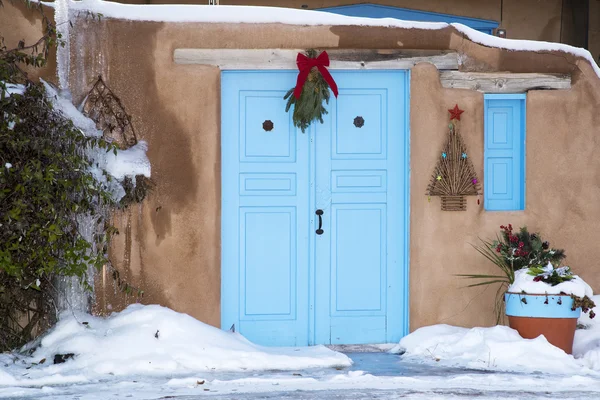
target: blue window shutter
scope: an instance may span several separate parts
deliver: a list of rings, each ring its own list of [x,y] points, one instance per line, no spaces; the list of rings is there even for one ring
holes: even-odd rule
[[[525,202],[525,94],[486,94],[484,99],[484,208],[489,211],[501,211],[524,210]]]

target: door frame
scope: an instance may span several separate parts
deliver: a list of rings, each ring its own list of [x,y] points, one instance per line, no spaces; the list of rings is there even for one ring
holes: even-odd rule
[[[402,247],[403,253],[401,276],[403,280],[402,285],[402,308],[403,316],[401,338],[409,334],[410,322],[410,210],[411,177],[410,140],[411,133],[410,128],[410,89],[411,69],[389,68],[370,72],[380,72],[387,71],[391,72],[400,71],[405,71],[404,82],[404,130],[406,134],[404,140],[404,176],[406,184],[401,193],[404,203],[404,225],[399,228],[405,231]],[[223,195],[224,175],[221,167],[220,213],[221,231],[220,272],[221,288],[220,304],[221,330],[231,330],[230,326],[224,326],[225,312],[223,305],[232,301],[223,301],[225,295],[231,293],[231,289],[225,286],[222,273],[223,269],[224,252],[223,221],[223,211],[226,201]],[[315,324],[316,320],[315,309],[315,292],[314,288],[315,270],[315,260],[310,260],[309,271],[309,278],[308,345],[315,345]],[[224,145],[222,131],[226,115],[222,110],[223,98],[222,85],[220,84],[221,91],[219,104],[220,110],[221,162],[225,158],[224,153],[226,149]],[[220,78],[225,73],[229,74],[251,72],[258,72],[256,68],[250,69],[235,69],[221,70]],[[298,72],[295,70],[273,70],[266,64],[264,69],[258,70],[265,73]],[[316,147],[314,139],[309,145],[309,150],[313,152]],[[309,240],[309,245],[314,248],[315,238],[313,234]],[[314,173],[313,159],[310,163],[311,180]],[[312,230],[315,223],[314,215],[311,215],[310,225]],[[314,198],[310,197],[309,207],[315,208]],[[306,134],[314,134],[314,124]],[[330,69],[330,71],[347,71],[350,69]],[[365,69],[356,68],[351,70],[357,72]],[[236,320],[239,325],[239,316],[236,316]],[[285,100],[282,99],[282,107]]]

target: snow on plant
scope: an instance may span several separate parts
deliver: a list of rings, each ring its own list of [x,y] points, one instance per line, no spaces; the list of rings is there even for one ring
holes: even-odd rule
[[[534,276],[534,282],[542,282],[555,286],[563,282],[569,281],[574,278],[569,266],[565,266],[557,268],[554,267],[550,261],[546,266],[540,266],[536,265],[529,268],[527,273],[532,276]]]
[[[45,15],[41,3],[30,4],[40,12],[44,35],[35,43],[28,45],[21,41],[13,48],[8,48],[0,33],[0,167],[0,204],[0,351],[8,350],[23,344],[48,327],[54,318],[59,295],[55,285],[57,280],[68,277],[78,279],[83,287],[90,287],[88,270],[107,264],[110,237],[117,232],[109,217],[108,208],[117,207],[119,198],[115,197],[116,178],[110,176],[109,165],[125,176],[124,169],[134,170],[149,175],[150,169],[145,154],[145,143],[139,143],[139,148],[124,152],[124,157],[118,158],[116,145],[102,137],[94,122],[78,112],[70,102],[58,96],[52,88],[42,82],[32,81],[24,71],[23,66],[42,67],[46,65],[51,48],[62,43],[54,22]]]
[[[545,267],[539,266],[534,266],[516,271],[514,282],[508,287],[507,291],[511,293],[516,293],[546,295],[569,295],[573,300],[572,309],[574,312],[577,308],[581,308],[582,312],[588,314],[590,319],[595,318],[593,295],[592,288],[580,277],[572,273],[571,269],[566,266],[557,268],[549,262]]]
[[[478,280],[479,282],[469,285],[469,287],[501,284],[498,289],[495,309],[498,323],[501,319],[502,311],[501,304],[504,292],[535,294],[563,294],[572,295],[574,302],[574,308],[581,308],[584,313],[589,311],[596,305],[590,298],[593,293],[590,287],[580,278],[573,274],[569,266],[560,266],[561,261],[566,257],[563,249],[551,248],[549,241],[544,241],[539,233],[530,233],[526,227],[522,227],[516,232],[511,225],[500,225],[501,232],[495,240],[489,240],[479,239],[481,244],[472,246],[501,270],[499,274],[460,274],[461,277]],[[590,319],[594,315],[591,310]]]

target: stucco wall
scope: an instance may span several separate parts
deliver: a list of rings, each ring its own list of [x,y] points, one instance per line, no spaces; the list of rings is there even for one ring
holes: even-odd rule
[[[101,21],[78,20],[73,45],[71,83],[75,100],[82,98],[100,72],[125,105],[141,138],[148,141],[153,181],[157,184],[147,201],[114,218],[121,232],[111,250],[115,265],[131,283],[145,289],[144,303],[158,302],[218,326],[220,319],[220,92],[219,69],[207,66],[173,64],[173,50],[180,47],[237,48],[271,47],[292,48],[320,47],[373,48],[453,48],[466,55],[464,69],[527,72],[573,72],[575,85],[569,91],[531,91],[527,98],[527,202],[525,212],[488,213],[470,197],[467,212],[441,212],[438,197],[428,202],[424,192],[446,133],[448,109],[458,103],[464,111],[461,129],[479,176],[483,179],[483,95],[477,91],[441,89],[437,70],[431,64],[420,64],[411,71],[411,176],[410,287],[411,329],[440,322],[468,326],[493,324],[494,289],[463,289],[466,283],[453,274],[495,272],[493,267],[470,247],[477,237],[494,236],[501,224],[526,225],[533,230],[539,230],[555,245],[567,249],[568,263],[594,287],[600,289],[600,275],[595,264],[595,246],[600,233],[600,203],[596,202],[600,189],[599,161],[593,155],[600,147],[599,130],[600,82],[587,63],[564,54],[501,51],[471,43],[451,29],[430,31],[359,27],[307,27],[279,25],[170,24],[129,22],[105,19]],[[122,308],[127,299],[115,294],[109,274],[98,277],[98,312]]]
[[[39,7],[32,5],[29,9],[23,1],[5,1],[2,8],[0,6],[0,34],[4,39],[4,43],[8,49],[12,49],[18,46],[19,41],[23,40],[26,46],[35,44],[44,34],[44,28]],[[49,53],[47,65],[43,68],[36,68],[23,66],[24,71],[26,71],[31,79],[36,79],[40,77],[51,82],[56,82],[56,52],[53,47]],[[43,7],[43,12],[50,20],[53,24],[53,10]]]
[[[453,274],[498,274],[496,268],[473,249],[470,244],[478,244],[478,237],[494,238],[501,225],[527,226],[533,231],[540,231],[554,246],[566,249],[568,263],[598,291],[600,287],[600,269],[595,259],[593,247],[600,232],[597,222],[600,206],[594,199],[600,194],[598,159],[592,156],[598,143],[600,117],[592,109],[599,106],[598,86],[579,76],[573,88],[567,91],[530,91],[527,96],[526,151],[526,209],[520,212],[487,212],[470,197],[467,212],[441,212],[437,197],[429,203],[422,194],[426,190],[428,174],[439,156],[441,138],[445,136],[446,109],[457,103],[466,111],[462,116],[461,132],[472,157],[478,176],[483,180],[483,95],[477,92],[440,88],[436,69],[430,65],[421,65],[413,70],[411,84],[411,287],[411,328],[436,323],[445,323],[469,326],[490,324],[494,303],[495,287],[460,289],[471,282],[456,278]]]

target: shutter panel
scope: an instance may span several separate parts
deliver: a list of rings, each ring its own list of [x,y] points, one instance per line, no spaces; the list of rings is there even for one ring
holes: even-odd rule
[[[493,211],[524,210],[525,178],[524,170],[525,162],[525,95],[490,95],[484,97],[485,106],[484,127],[484,205],[486,210]]]

